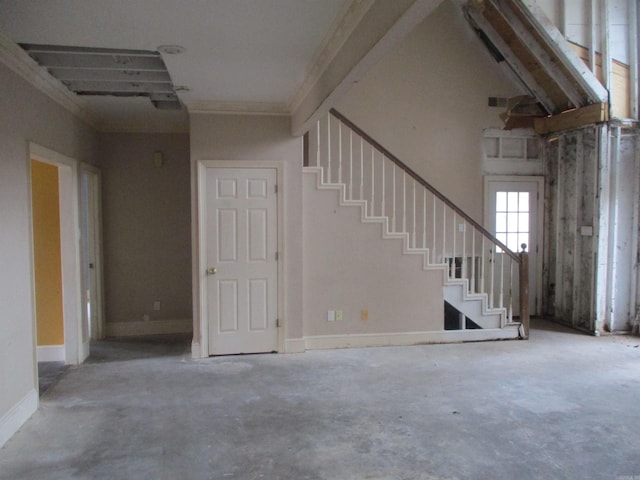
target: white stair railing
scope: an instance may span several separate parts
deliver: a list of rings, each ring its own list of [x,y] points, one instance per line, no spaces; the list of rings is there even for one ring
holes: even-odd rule
[[[486,294],[488,310],[504,309],[506,323],[513,323],[514,303],[518,303],[520,320],[524,328],[524,336],[528,336],[528,288],[526,252],[514,253],[441,193],[339,112],[332,111],[307,133],[306,144],[307,156],[306,165],[320,168],[321,183],[325,185],[342,186],[343,202],[361,203],[367,219],[377,219],[385,223],[388,235],[404,236],[408,251],[424,252],[428,266],[444,268],[449,282],[464,282],[469,296]]]

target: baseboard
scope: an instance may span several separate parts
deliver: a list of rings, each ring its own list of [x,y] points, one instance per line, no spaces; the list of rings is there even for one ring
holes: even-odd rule
[[[65,345],[45,345],[43,346],[37,346],[37,362],[65,362],[66,359],[65,354]]]
[[[500,329],[488,329],[420,332],[386,333],[376,334],[355,334],[310,336],[304,337],[305,348],[309,350],[320,349],[353,348],[388,346],[404,346],[422,344],[451,343],[511,339],[517,339],[519,336],[517,327],[508,327]]]
[[[169,319],[165,320],[158,320],[106,323],[106,337],[120,337],[165,334],[192,333],[193,329],[193,323],[192,319]]]
[[[284,353],[301,353],[305,351],[305,338],[297,338],[295,339],[286,339],[284,347]]]
[[[0,448],[4,445],[33,414],[37,410],[39,399],[37,389],[32,389],[0,419]]]

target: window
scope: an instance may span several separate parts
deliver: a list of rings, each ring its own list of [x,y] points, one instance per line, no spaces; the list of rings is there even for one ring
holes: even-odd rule
[[[512,251],[517,252],[521,250],[521,244],[529,245],[529,227],[530,201],[529,192],[518,192],[498,191],[496,194],[496,237]]]

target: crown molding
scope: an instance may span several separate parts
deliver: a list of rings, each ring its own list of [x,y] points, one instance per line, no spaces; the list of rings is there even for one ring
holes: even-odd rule
[[[333,23],[309,65],[306,73],[304,81],[289,103],[289,112],[295,111],[317,82],[353,32],[367,12],[375,2],[375,0],[352,0],[345,4],[341,11],[337,14]]]
[[[0,31],[0,61],[35,88],[48,96],[61,106],[79,118],[95,128],[97,126],[97,122],[89,112],[85,102],[77,95],[69,90],[59,81],[50,75],[47,70],[39,65],[21,48],[12,40]]]
[[[290,115],[290,111],[285,104],[278,103],[254,102],[234,102],[212,101],[188,101],[183,101],[190,115],[191,114],[235,114],[258,115],[279,115],[286,116]]]

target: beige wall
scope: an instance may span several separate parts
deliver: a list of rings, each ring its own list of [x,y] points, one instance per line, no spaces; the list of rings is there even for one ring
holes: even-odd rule
[[[486,106],[488,96],[511,97],[521,93],[488,53],[453,2],[447,0],[392,52],[372,69],[365,78],[353,87],[337,105],[338,109],[472,216],[475,220],[482,221],[482,131],[487,127],[503,127],[499,115],[503,109]]]
[[[418,255],[403,255],[403,241],[399,239],[383,239],[382,226],[377,223],[362,223],[360,207],[338,205],[338,191],[321,191],[316,188],[317,176],[313,173],[304,173],[304,196],[303,234],[304,256],[304,336],[440,331],[444,329],[443,272],[423,270],[423,257]],[[327,310],[340,310],[344,313],[342,321],[327,321]],[[361,320],[361,314],[365,308],[368,312],[368,320]]]
[[[29,399],[34,397],[37,402],[37,382],[35,362],[34,329],[34,303],[32,276],[30,190],[29,167],[30,162],[28,142],[32,141],[72,158],[91,163],[96,163],[97,139],[94,131],[47,97],[33,88],[4,66],[0,65],[0,156],[0,252],[0,360],[0,445],[25,415],[31,413]]]
[[[190,327],[191,312],[191,269],[189,136],[185,134],[113,134],[100,134],[102,170],[105,301],[107,335],[164,333],[166,328],[179,329],[181,324]],[[125,322],[149,322],[133,330],[124,330],[113,326]],[[158,167],[154,162],[154,152],[161,152],[164,163]],[[154,310],[154,301],[160,301],[160,310]],[[175,322],[173,326],[167,327],[167,321]]]
[[[197,202],[196,175],[198,162],[202,160],[256,160],[282,161],[285,165],[284,185],[280,191],[284,200],[284,218],[279,219],[283,224],[285,233],[284,244],[284,259],[285,269],[284,276],[286,308],[282,320],[286,338],[302,338],[302,179],[302,139],[291,136],[290,117],[280,116],[252,115],[216,115],[196,114],[191,116],[191,132],[192,188],[194,255],[194,312],[198,311],[198,299],[197,232]],[[195,341],[199,342],[199,333],[196,328]]]

